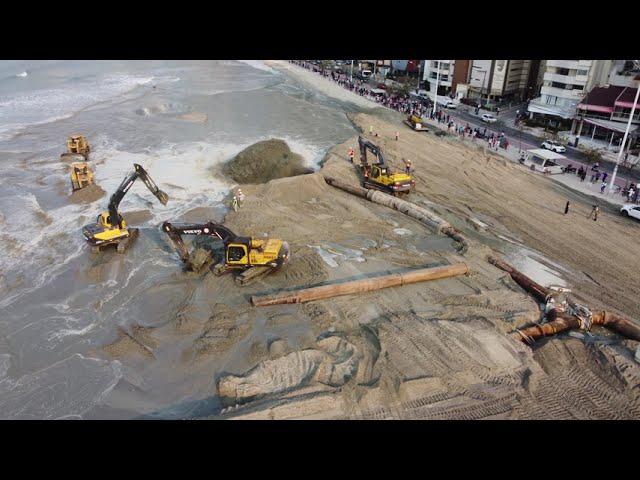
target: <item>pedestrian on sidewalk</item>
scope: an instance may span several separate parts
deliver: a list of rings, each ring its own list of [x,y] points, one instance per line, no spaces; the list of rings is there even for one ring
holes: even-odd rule
[[[353,164],[354,156],[354,150],[351,146],[349,149],[348,155],[349,155],[350,162]]]
[[[372,134],[373,132],[373,127],[374,126],[370,125],[369,130],[369,134]]]
[[[399,131],[396,131],[395,134],[395,140],[398,141],[399,137]]]
[[[607,172],[603,172],[602,177],[602,181],[605,182],[607,178],[608,174]]]
[[[232,207],[236,213],[238,210],[238,200],[236,196],[237,195],[234,195],[232,201]]]
[[[599,208],[598,205],[594,205],[593,204],[592,209],[587,219],[591,219],[593,216],[594,221],[597,221],[597,217],[599,212]]]
[[[571,202],[567,201],[565,206],[564,213],[566,215],[568,214],[569,210],[570,203]]]
[[[606,190],[607,183],[603,181],[600,188],[600,193],[603,194],[604,194],[605,188]]]

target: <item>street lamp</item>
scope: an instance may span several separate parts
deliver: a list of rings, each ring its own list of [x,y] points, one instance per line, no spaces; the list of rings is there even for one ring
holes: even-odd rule
[[[619,150],[610,185],[609,186],[609,193],[613,192],[613,187],[615,183],[617,173],[624,146],[626,142],[630,129],[638,100],[640,92],[640,86],[639,84],[636,90],[636,94],[629,118],[621,146]]]
[[[437,72],[436,81],[436,85],[434,95],[433,115],[435,116],[436,112],[437,99],[438,93],[439,82],[440,74],[440,63],[438,60]]]

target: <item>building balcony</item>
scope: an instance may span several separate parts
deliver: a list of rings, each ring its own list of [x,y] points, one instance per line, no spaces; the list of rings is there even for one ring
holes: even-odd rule
[[[544,84],[541,88],[541,94],[574,100],[581,100],[584,96],[584,90],[570,89],[563,89],[550,86],[544,86]]]
[[[591,65],[592,60],[547,60],[546,64],[548,68],[549,67],[563,68],[572,69],[588,69]]]
[[[543,76],[544,81],[558,82],[567,84],[571,84],[586,85],[588,78],[587,76],[573,75],[561,75],[561,74],[545,72]]]

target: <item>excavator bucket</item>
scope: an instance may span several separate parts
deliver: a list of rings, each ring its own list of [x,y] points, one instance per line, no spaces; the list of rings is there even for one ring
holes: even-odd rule
[[[159,201],[164,205],[166,205],[169,199],[169,197],[167,193],[159,189],[158,190],[155,194]]]

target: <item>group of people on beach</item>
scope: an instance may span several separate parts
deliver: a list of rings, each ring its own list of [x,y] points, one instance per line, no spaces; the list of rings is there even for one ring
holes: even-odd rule
[[[456,133],[462,138],[470,138],[474,143],[477,138],[486,140],[489,148],[498,151],[499,148],[508,149],[509,143],[504,133],[487,132],[486,127],[481,135],[478,128],[473,129],[467,124],[456,124],[446,110],[438,109],[434,112],[432,102],[427,99],[415,99],[405,94],[376,95],[371,93],[371,88],[366,82],[343,73],[338,73],[331,70],[323,70],[317,65],[310,62],[291,60],[292,63],[322,75],[326,78],[330,79],[347,89],[359,95],[404,114],[417,116],[435,121],[439,124],[447,125],[447,131]]]
[[[608,185],[607,180],[609,175],[608,172],[601,172],[599,163],[596,162],[588,169],[581,165],[576,172],[576,174],[580,180],[580,182],[584,182],[588,173],[588,170],[591,170],[589,183],[594,184],[600,183],[600,193],[605,194]],[[630,184],[621,189],[617,184],[614,188],[615,193],[621,193],[629,203],[638,203],[639,199],[637,185],[631,182]]]

